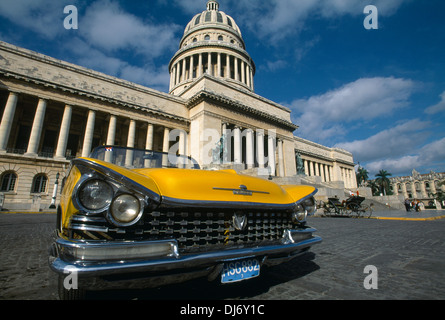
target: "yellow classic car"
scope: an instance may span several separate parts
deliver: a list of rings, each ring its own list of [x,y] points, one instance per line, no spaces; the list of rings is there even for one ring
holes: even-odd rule
[[[49,257],[50,266],[59,276],[59,294],[62,299],[80,298],[88,290],[98,290],[113,288],[155,287],[201,277],[226,283],[236,282],[259,276],[261,268],[290,260],[322,241],[320,237],[312,234],[317,231],[306,224],[306,217],[316,210],[314,196],[317,191],[315,187],[291,185],[281,186],[264,179],[238,174],[233,170],[200,170],[199,165],[191,158],[153,151],[109,146],[95,148],[91,157],[74,159],[64,184],[57,212],[57,226]]]

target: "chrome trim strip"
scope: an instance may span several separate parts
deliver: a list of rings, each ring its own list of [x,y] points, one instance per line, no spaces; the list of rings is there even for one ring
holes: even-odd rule
[[[91,168],[112,179],[115,181],[128,187],[130,187],[144,195],[148,195],[150,199],[158,203],[160,202],[161,196],[155,192],[128,178],[122,175],[107,167],[101,165],[90,160],[82,158],[78,158],[71,161],[73,164],[87,167]]]
[[[295,206],[294,202],[287,204],[277,204],[265,203],[247,202],[243,201],[239,202],[229,201],[214,201],[192,200],[188,200],[172,198],[164,196],[162,198],[161,207],[169,208],[171,207],[175,208],[182,207],[205,208],[232,209],[246,209],[275,210],[292,210]]]
[[[312,236],[311,238],[302,240],[295,243],[276,245],[262,247],[246,248],[230,250],[211,252],[173,257],[168,257],[157,259],[138,261],[120,261],[104,263],[103,261],[95,263],[69,262],[63,260],[59,257],[50,257],[50,266],[52,270],[63,275],[64,270],[76,271],[79,275],[87,277],[95,277],[105,275],[120,274],[127,273],[148,271],[152,272],[163,271],[173,271],[177,269],[205,267],[216,265],[228,259],[242,258],[248,256],[265,256],[290,253],[307,248],[322,242],[322,238],[318,236]],[[86,243],[73,243],[70,245],[82,245],[87,246]],[[66,243],[58,241],[59,245]]]

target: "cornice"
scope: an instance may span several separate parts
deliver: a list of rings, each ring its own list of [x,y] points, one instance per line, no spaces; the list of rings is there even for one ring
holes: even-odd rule
[[[51,89],[65,93],[76,95],[82,97],[112,104],[148,113],[162,118],[166,118],[180,122],[186,123],[187,125],[190,123],[189,119],[170,114],[152,109],[148,107],[130,103],[121,101],[117,99],[111,98],[93,93],[53,83],[39,79],[34,78],[27,76],[25,76],[11,72],[0,70],[0,75],[7,78],[11,78],[15,80],[22,81],[27,83],[31,83],[38,86],[42,86],[47,89]],[[8,87],[3,86],[4,88],[9,90]],[[17,92],[17,90],[13,90],[11,91]]]
[[[188,100],[185,106],[190,109],[194,107],[200,103],[204,101],[211,102],[216,105],[222,106],[222,107],[230,109],[234,111],[240,112],[240,111],[269,122],[271,122],[278,126],[291,131],[297,130],[298,126],[292,123],[258,110],[256,109],[240,103],[232,99],[219,94],[214,93],[207,90],[201,90]]]

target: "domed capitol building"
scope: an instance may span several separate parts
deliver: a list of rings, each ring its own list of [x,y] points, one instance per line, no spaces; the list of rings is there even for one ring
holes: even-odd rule
[[[169,63],[170,80],[169,93],[165,93],[3,42],[0,42],[0,198],[3,210],[44,210],[50,207],[56,185],[62,184],[72,158],[88,156],[93,148],[102,145],[124,146],[168,152],[175,152],[195,158],[204,169],[232,168],[241,173],[271,179],[279,183],[308,183],[318,186],[320,198],[332,190],[357,189],[352,154],[342,149],[326,147],[293,135],[299,125],[291,122],[291,110],[254,92],[255,63],[247,51],[240,29],[232,17],[219,10],[219,1],[209,0],[205,11],[195,15],[187,25],[177,51]]]

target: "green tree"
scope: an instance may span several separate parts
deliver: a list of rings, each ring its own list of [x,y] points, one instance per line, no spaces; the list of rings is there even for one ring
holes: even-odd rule
[[[367,182],[367,185],[370,189],[371,187],[372,194],[375,196],[379,195],[379,187],[375,181],[373,180],[371,180]]]
[[[360,166],[359,165],[356,175],[357,182],[359,186],[363,184],[364,185],[368,179],[369,178],[368,174],[369,174],[367,170],[364,168]]]
[[[379,173],[376,174],[376,182],[378,186],[379,184],[380,189],[383,193],[386,196],[389,192],[390,182],[391,181],[387,178],[393,174],[389,173],[385,170],[380,170]]]

